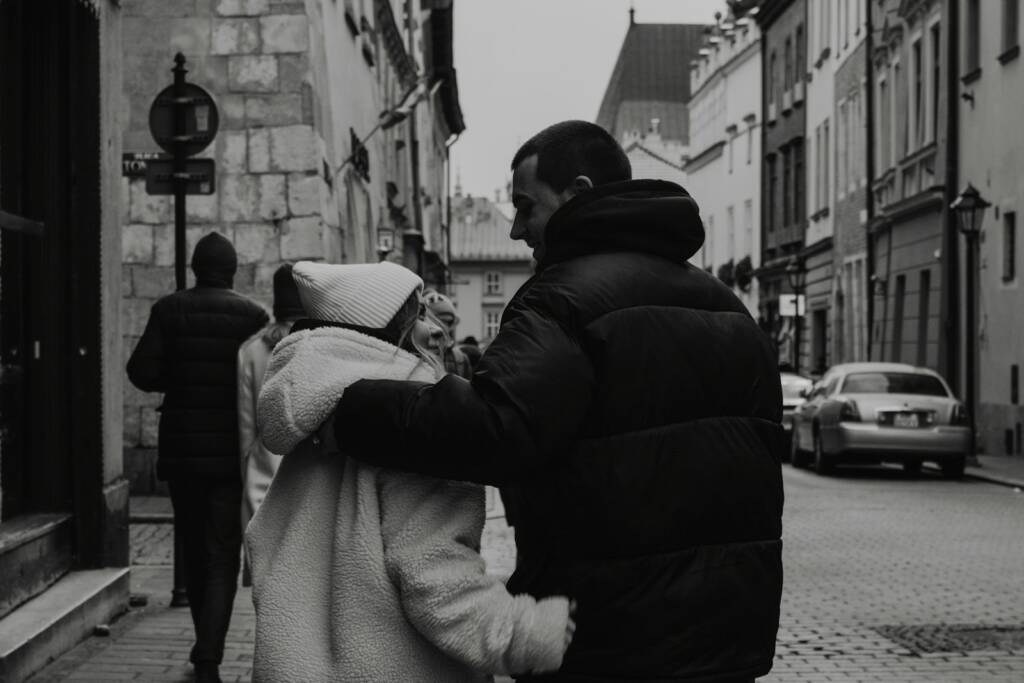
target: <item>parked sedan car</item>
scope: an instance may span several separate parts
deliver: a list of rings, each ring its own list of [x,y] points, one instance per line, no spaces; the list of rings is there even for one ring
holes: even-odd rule
[[[801,466],[810,458],[817,472],[826,473],[837,463],[901,462],[907,471],[918,471],[925,460],[937,462],[944,475],[953,478],[962,476],[970,441],[966,409],[954,396],[943,378],[932,370],[897,363],[852,363],[834,366],[812,388],[805,403],[794,412],[791,460],[795,466]]]
[[[792,439],[793,416],[797,408],[805,402],[805,397],[815,382],[811,379],[794,373],[782,372],[780,378],[782,388],[783,408],[782,423],[788,439]]]

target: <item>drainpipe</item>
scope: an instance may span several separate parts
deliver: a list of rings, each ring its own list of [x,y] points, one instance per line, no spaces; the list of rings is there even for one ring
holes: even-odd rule
[[[943,285],[942,296],[944,305],[942,309],[943,337],[940,341],[940,361],[942,372],[956,394],[962,383],[959,370],[959,329],[960,325],[958,228],[955,213],[950,207],[958,195],[959,133],[959,38],[958,25],[960,0],[945,0],[946,17],[944,23],[947,31],[946,58],[947,77],[946,82],[946,130],[944,194],[943,209],[943,238],[942,255]],[[974,330],[968,330],[967,334],[974,334]]]
[[[874,25],[873,20],[874,2],[867,2],[865,47],[866,51],[865,74],[866,83],[865,94],[866,122],[866,174],[867,178],[866,207],[866,307],[866,358],[856,360],[872,360],[874,329],[875,287],[875,247],[872,226],[875,215],[875,199],[873,190],[875,159],[874,62],[873,56],[874,48]]]
[[[423,273],[423,249],[424,245],[423,220],[420,191],[419,147],[416,112],[415,108],[410,112],[409,121],[410,142],[409,147],[411,170],[413,217],[413,230],[406,230],[403,234],[403,265],[422,277]],[[405,0],[406,26],[408,34],[408,54],[415,59],[414,8],[412,0]]]
[[[461,134],[456,132],[445,143],[445,170],[446,174],[445,185],[445,252],[446,280],[445,285],[446,293],[451,294],[452,277],[451,266],[452,250],[451,239],[452,229],[451,220],[452,216],[451,193],[451,170],[450,149],[458,140]]]

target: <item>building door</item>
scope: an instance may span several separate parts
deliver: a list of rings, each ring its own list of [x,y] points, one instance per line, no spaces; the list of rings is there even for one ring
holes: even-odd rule
[[[78,541],[69,558],[87,562],[92,549],[87,540],[98,516],[93,491],[99,487],[102,432],[100,270],[100,133],[99,22],[94,5],[85,1],[52,3],[30,0],[0,1],[0,364],[0,522],[37,513],[67,513]]]

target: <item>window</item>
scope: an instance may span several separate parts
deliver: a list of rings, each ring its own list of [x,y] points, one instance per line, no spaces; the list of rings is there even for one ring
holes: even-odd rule
[[[927,353],[928,331],[930,311],[930,270],[925,269],[920,272],[919,306],[918,315],[917,354],[916,364],[920,366],[927,366]]]
[[[918,149],[924,145],[925,121],[924,83],[923,78],[924,71],[921,39],[914,41],[912,48],[913,99],[914,133],[914,149]]]
[[[778,176],[776,155],[772,154],[767,157],[766,161],[769,180],[769,185],[766,200],[766,209],[765,213],[767,225],[767,231],[770,233],[774,231],[776,220],[776,202],[778,186]]]
[[[814,168],[815,194],[813,200],[813,211],[812,215],[817,212],[821,205],[821,190],[822,186],[821,179],[821,151],[822,147],[821,140],[821,127],[820,125],[815,129],[814,150]]]
[[[842,393],[873,394],[905,394],[944,397],[950,396],[947,389],[941,380],[936,376],[922,372],[900,372],[878,371],[876,372],[858,372],[847,375],[844,380],[842,388]]]
[[[752,200],[749,199],[744,202],[744,218],[745,233],[742,251],[745,255],[753,257],[752,251],[753,239],[753,219]]]
[[[498,271],[486,271],[484,278],[484,295],[498,295],[502,294],[502,274]]]
[[[795,83],[801,83],[804,79],[804,75],[807,70],[806,57],[805,59],[804,32],[803,25],[799,24],[796,29],[795,48]]]
[[[836,179],[837,193],[840,197],[844,195],[847,186],[848,170],[847,164],[848,154],[848,146],[847,101],[842,101],[839,106],[838,111],[839,118],[837,130],[837,142],[836,149],[838,158],[837,161],[837,175]]]
[[[1019,45],[1019,0],[1003,0],[1002,45],[1002,51],[1004,53]]]
[[[791,39],[787,38],[785,42],[785,50],[784,57],[785,61],[784,66],[784,91],[789,91],[792,85],[793,62],[792,43]]]
[[[894,362],[900,362],[902,349],[904,316],[904,309],[906,285],[906,275],[897,275],[894,298],[894,304],[892,340],[891,360]]]
[[[747,136],[747,149],[746,164],[749,165],[752,163],[752,157],[754,137],[754,126],[752,122],[748,127]]]
[[[848,0],[840,0],[838,11],[838,33],[841,37],[841,41],[844,48],[848,47],[849,42],[848,37]]]
[[[831,148],[830,141],[830,123],[827,117],[823,124],[823,192],[824,194],[822,208],[826,208],[831,205],[830,182],[830,175],[831,159],[830,152]]]
[[[909,114],[907,110],[907,91],[906,76],[903,71],[901,63],[897,61],[893,67],[893,88],[891,96],[893,109],[892,114],[894,120],[893,129],[893,147],[897,156],[892,160],[895,162],[905,157],[908,152],[908,144],[909,138],[908,134]]]
[[[729,259],[738,260],[736,250],[735,227],[735,213],[734,206],[727,207],[728,252],[726,255]]]
[[[878,169],[888,169],[891,165],[889,141],[890,129],[890,111],[889,94],[887,83],[884,79],[878,83],[879,95],[877,103],[878,110],[875,118],[880,124],[879,129],[877,157]]]
[[[932,55],[931,67],[932,71],[931,114],[931,134],[930,138],[933,142],[938,139],[938,127],[940,82],[941,29],[940,24],[936,23],[930,30],[931,49]]]
[[[980,0],[967,0],[967,25],[965,37],[965,74],[969,76],[974,72],[980,70]]]
[[[500,326],[500,319],[501,315],[500,311],[492,310],[486,310],[484,316],[484,337],[488,340],[493,339],[498,333]]]
[[[805,153],[803,140],[802,138],[794,143],[793,153],[794,159],[794,190],[795,218],[796,222],[802,224],[805,219],[805,210],[806,194],[805,189],[806,183],[804,157]]]
[[[791,151],[788,147],[781,150],[783,157],[783,216],[782,223],[783,227],[789,226],[791,222],[791,195],[790,193],[792,184]]]
[[[1003,213],[1003,273],[1002,278],[1005,283],[1014,280],[1016,276],[1016,213],[1007,211]]]
[[[777,67],[777,59],[776,52],[773,50],[771,54],[768,75],[768,101],[769,105],[774,104],[776,100],[775,96]]]

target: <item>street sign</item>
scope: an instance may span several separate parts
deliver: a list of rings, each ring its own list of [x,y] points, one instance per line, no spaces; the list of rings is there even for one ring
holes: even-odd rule
[[[792,294],[779,294],[779,312],[780,316],[785,317],[805,316],[805,296]]]
[[[207,147],[215,138],[219,125],[219,115],[217,107],[211,95],[203,88],[193,83],[187,82],[169,86],[159,93],[152,104],[149,114],[149,127],[154,139],[160,147],[173,155],[176,142],[180,143],[182,153],[186,156],[194,156]],[[176,106],[181,108],[183,130],[176,135],[174,115]],[[176,87],[181,89],[181,95],[175,96]]]
[[[203,194],[207,195],[213,194],[216,188],[214,158],[186,159],[184,172],[181,177],[186,180],[185,194],[192,195]],[[147,193],[155,195],[173,195],[175,191],[175,174],[173,169],[174,163],[173,159],[147,160],[145,173]]]
[[[122,176],[130,178],[146,178],[146,173],[147,165],[149,161],[161,159],[171,159],[170,155],[165,154],[161,152],[133,152],[122,154]]]

